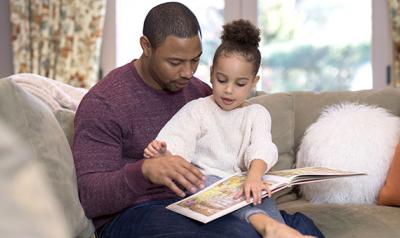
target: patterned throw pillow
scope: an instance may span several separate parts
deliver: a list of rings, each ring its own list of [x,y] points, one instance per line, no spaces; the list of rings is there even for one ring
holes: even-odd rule
[[[297,155],[297,167],[316,166],[324,166],[339,169],[367,173],[367,176],[360,176],[348,178],[343,178],[312,184],[302,185],[299,190],[305,199],[318,203],[326,202],[331,203],[358,203],[371,204],[375,203],[380,189],[384,183],[400,134],[400,119],[382,108],[374,106],[352,103],[343,103],[327,107],[322,113],[316,122],[309,127],[304,136]]]

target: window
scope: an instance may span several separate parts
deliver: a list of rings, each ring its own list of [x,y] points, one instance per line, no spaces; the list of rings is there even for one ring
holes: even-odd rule
[[[271,92],[301,90],[313,90],[317,91],[346,89],[353,90],[372,88],[372,81],[375,88],[381,88],[386,86],[387,67],[392,61],[392,49],[388,19],[387,1],[358,0],[323,0],[212,0],[196,1],[182,0],[181,2],[191,8],[199,19],[203,33],[203,55],[196,76],[207,82],[209,78],[209,68],[215,48],[220,42],[219,36],[223,23],[239,18],[248,19],[254,23],[259,25],[263,32],[261,48],[263,59],[260,75],[262,79],[257,85],[257,89]],[[165,1],[153,0],[143,1],[139,4],[135,1],[117,0],[107,2],[108,10],[116,8],[111,17],[115,17],[116,23],[109,22],[110,27],[104,30],[111,32],[106,36],[102,57],[102,67],[105,74],[112,69],[140,56],[141,52],[139,42],[144,18],[147,12],[155,5]],[[373,81],[371,69],[373,69]]]
[[[321,0],[267,0],[269,1],[259,0],[258,5],[259,16],[258,21],[262,33],[261,52],[263,57],[261,70],[262,84],[262,90],[272,92],[306,90],[310,91],[355,90],[372,88],[372,74],[370,54],[371,48],[371,0]]]

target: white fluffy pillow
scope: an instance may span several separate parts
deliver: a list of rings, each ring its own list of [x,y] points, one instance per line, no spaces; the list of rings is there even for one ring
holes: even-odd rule
[[[317,121],[308,128],[304,136],[297,155],[297,167],[316,166],[325,166],[338,169],[367,173],[369,175],[346,178],[341,178],[333,180],[303,185],[300,188],[301,193],[305,199],[318,203],[326,202],[331,203],[358,203],[373,204],[384,181],[400,135],[400,119],[382,108],[354,103],[344,103],[331,106],[325,109]]]

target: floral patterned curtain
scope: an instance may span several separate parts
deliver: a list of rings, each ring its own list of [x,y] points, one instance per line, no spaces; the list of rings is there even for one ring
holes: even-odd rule
[[[10,19],[12,26],[12,37],[14,69],[14,73],[34,73],[60,81],[74,86],[88,88],[95,84],[98,80],[99,73],[101,37],[106,5],[106,0],[10,0]]]
[[[395,87],[400,87],[400,0],[388,0],[389,5],[390,15],[392,26],[392,35],[394,50],[393,54],[394,58],[393,57],[392,74],[392,85]]]

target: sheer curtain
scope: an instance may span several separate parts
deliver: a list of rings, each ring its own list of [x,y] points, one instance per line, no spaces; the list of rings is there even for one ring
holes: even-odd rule
[[[388,0],[390,13],[389,15],[391,19],[390,19],[392,26],[392,30],[393,50],[393,54],[392,85],[395,87],[400,87],[400,0]]]
[[[88,88],[98,82],[100,54],[101,38],[106,5],[106,0],[10,0],[10,18],[12,29],[13,60],[15,73],[34,73],[60,81],[74,86]]]

